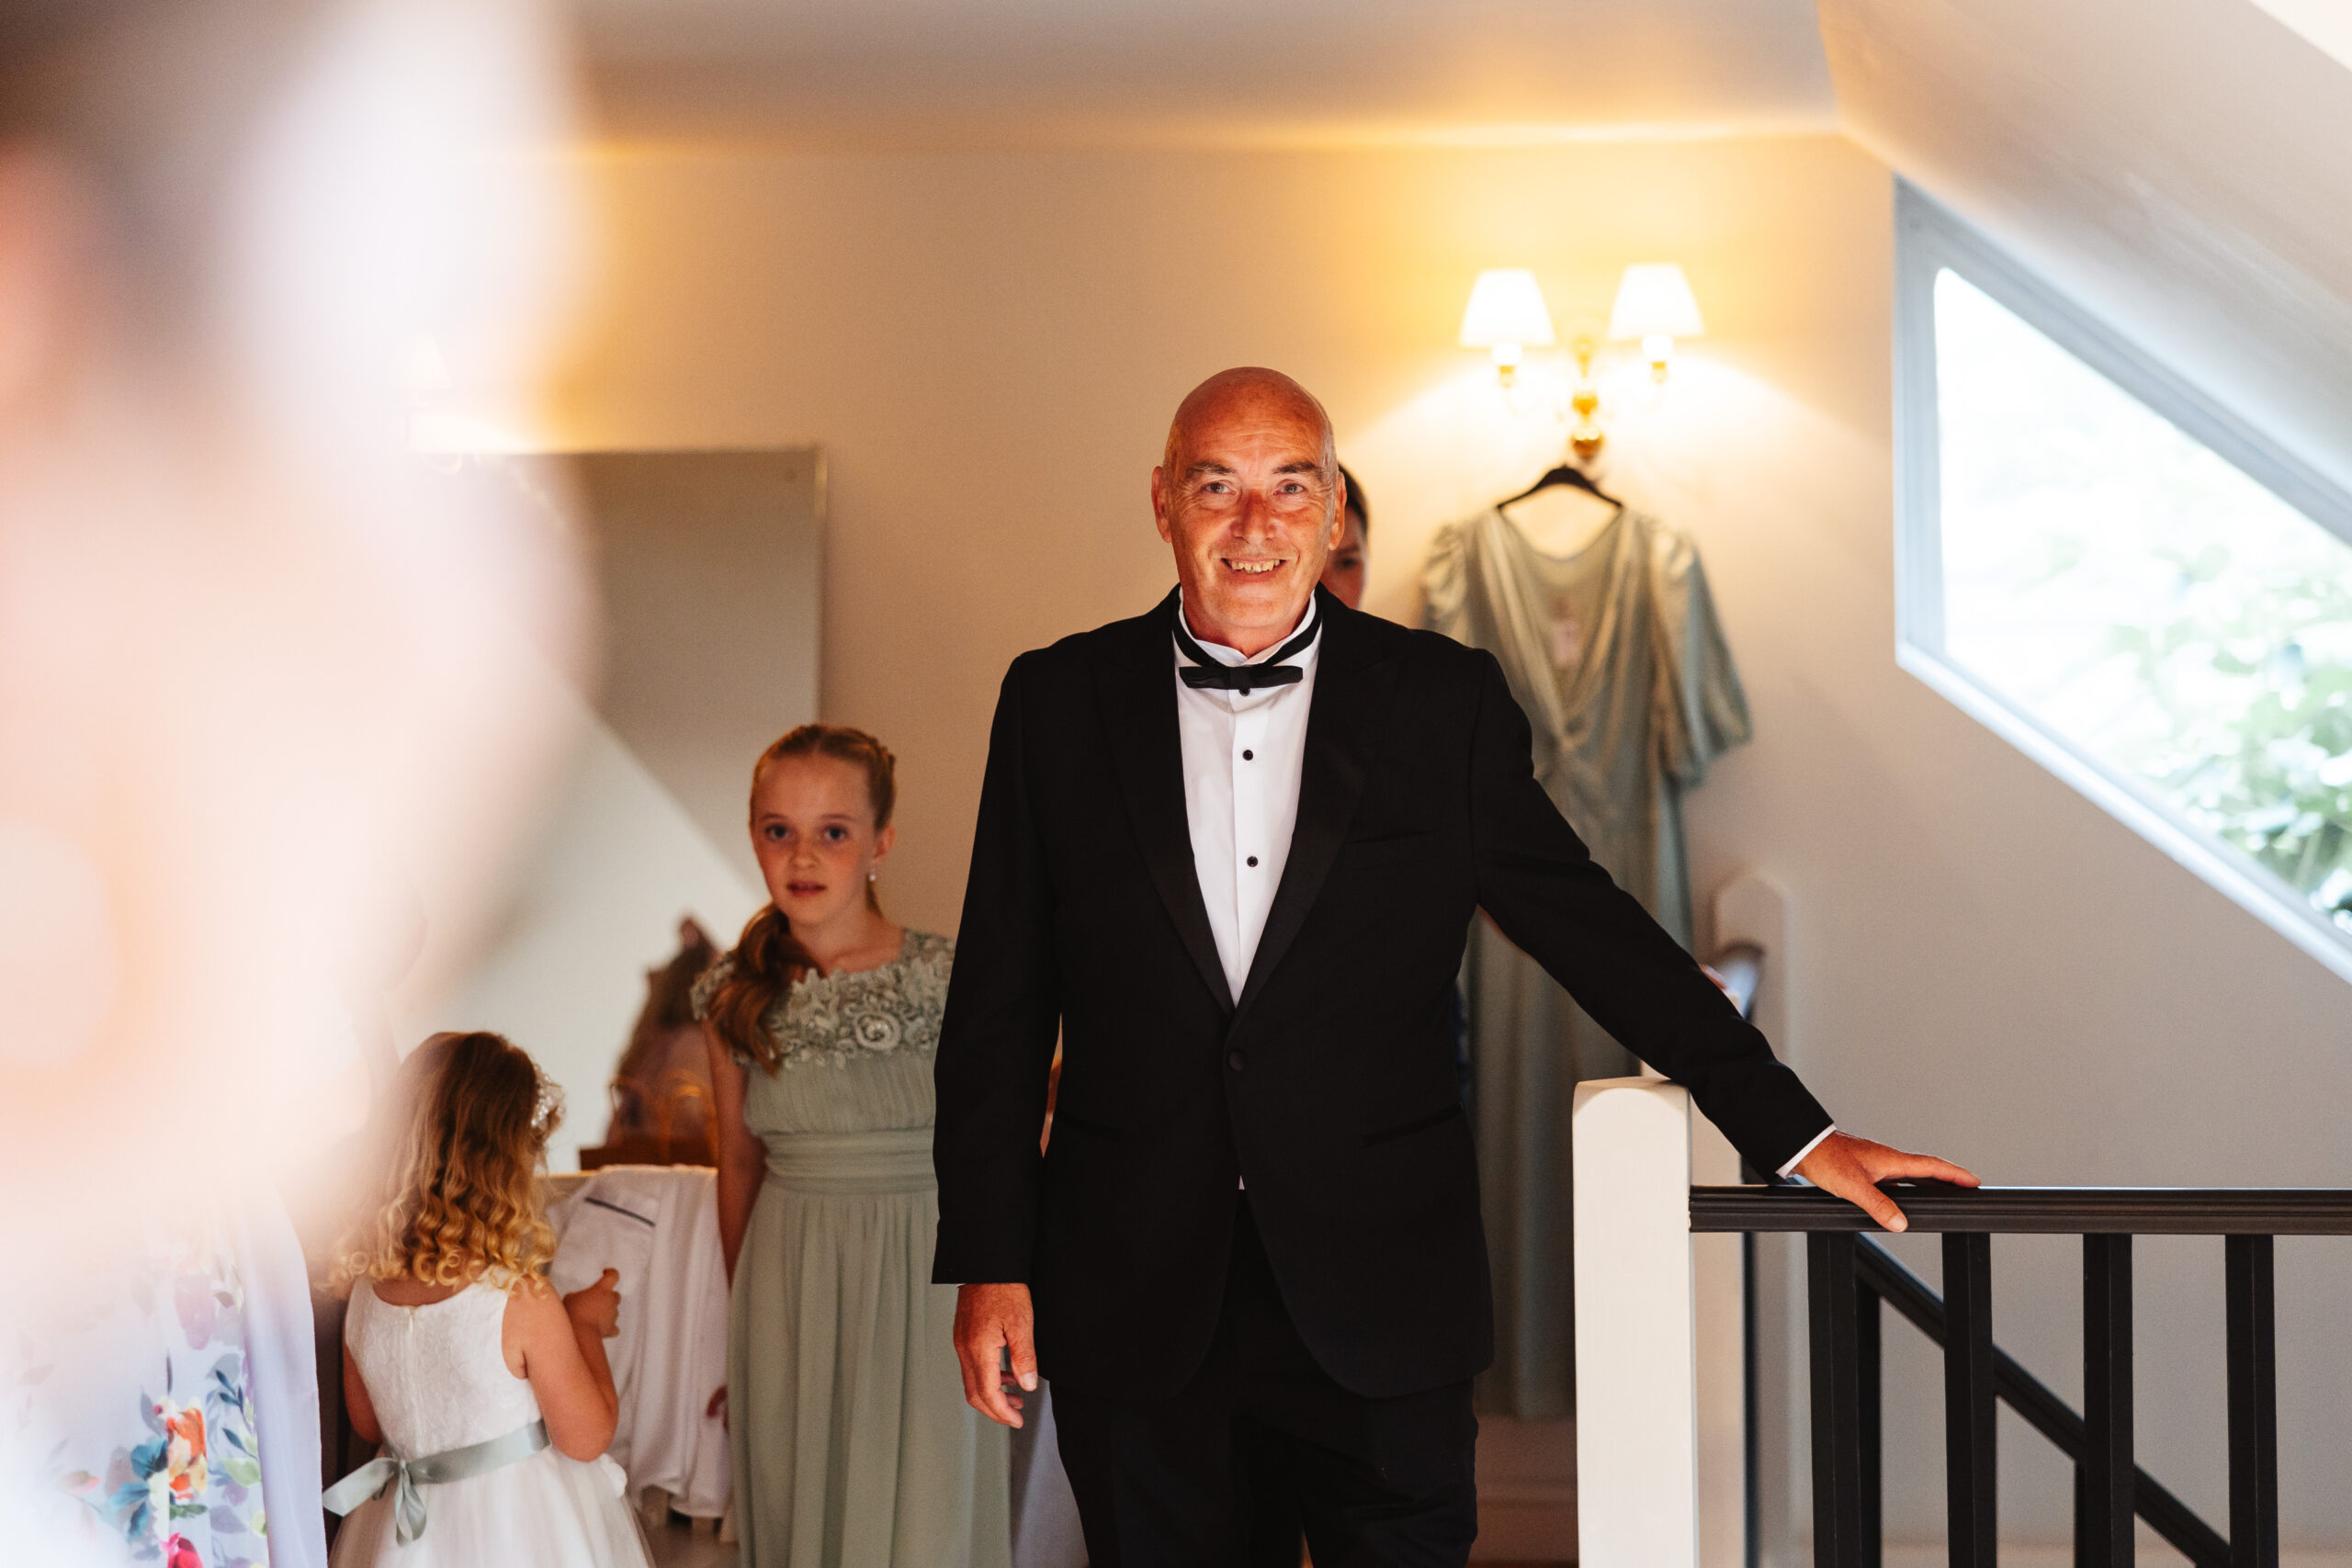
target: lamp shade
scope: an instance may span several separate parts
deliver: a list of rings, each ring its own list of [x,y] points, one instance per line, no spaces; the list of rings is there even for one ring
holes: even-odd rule
[[[1525,268],[1499,268],[1482,271],[1476,281],[1463,318],[1459,341],[1463,347],[1493,348],[1501,345],[1548,346],[1555,342],[1552,321],[1534,275]]]
[[[1627,341],[1655,337],[1687,338],[1704,334],[1704,324],[1681,266],[1673,263],[1632,265],[1625,269],[1614,302],[1608,334],[1612,341]]]

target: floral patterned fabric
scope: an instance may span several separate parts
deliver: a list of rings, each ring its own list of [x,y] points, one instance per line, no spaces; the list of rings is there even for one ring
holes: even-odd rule
[[[243,1287],[221,1226],[201,1224],[149,1235],[122,1268],[93,1280],[45,1324],[22,1324],[16,1343],[0,1353],[0,1449],[28,1459],[37,1441],[49,1500],[34,1530],[62,1551],[69,1540],[87,1556],[180,1568],[265,1568],[269,1560],[256,1417],[247,1379]]]

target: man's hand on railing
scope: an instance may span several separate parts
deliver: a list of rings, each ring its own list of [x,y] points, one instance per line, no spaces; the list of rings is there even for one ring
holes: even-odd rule
[[[1900,1233],[1907,1228],[1907,1221],[1896,1204],[1876,1186],[1878,1182],[1899,1179],[1933,1179],[1970,1188],[1981,1185],[1978,1177],[1964,1168],[1931,1156],[1911,1154],[1835,1131],[1799,1164],[1795,1171],[1817,1187],[1859,1206],[1885,1231]]]

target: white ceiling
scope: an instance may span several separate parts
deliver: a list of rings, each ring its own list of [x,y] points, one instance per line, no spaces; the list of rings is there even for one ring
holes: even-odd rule
[[[644,136],[746,136],[841,148],[1521,142],[1610,136],[1835,130],[1835,104],[1813,0],[569,0],[579,13],[601,121],[609,132]]]
[[[2352,483],[2352,0],[560,0],[577,10],[602,130],[628,139],[744,138],[821,149],[1469,144],[1843,129],[2245,416]]]
[[[2352,487],[2352,73],[2329,46],[2346,43],[2343,0],[1820,0],[1823,28],[1847,131],[2227,406]],[[2335,16],[2334,37],[2313,25]]]

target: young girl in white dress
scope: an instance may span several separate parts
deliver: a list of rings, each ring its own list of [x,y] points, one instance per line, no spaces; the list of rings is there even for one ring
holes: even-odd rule
[[[616,1332],[616,1273],[560,1300],[541,1275],[554,1247],[535,1179],[560,1107],[528,1055],[493,1033],[435,1036],[404,1063],[391,1106],[394,1143],[386,1180],[335,1271],[352,1289],[345,1332],[344,1379],[349,1418],[362,1438],[383,1443],[383,1455],[328,1492],[328,1506],[348,1515],[331,1551],[335,1568],[645,1568],[650,1560],[616,1464],[602,1457],[616,1426],[617,1399],[602,1341]]]

